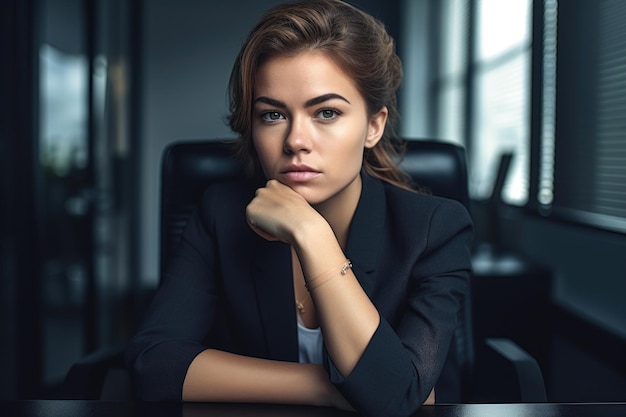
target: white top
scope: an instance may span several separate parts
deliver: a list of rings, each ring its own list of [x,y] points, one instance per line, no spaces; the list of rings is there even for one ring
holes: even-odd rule
[[[320,328],[310,329],[301,324],[299,320],[297,326],[298,334],[299,360],[300,363],[322,363],[323,355],[323,342],[321,330]]]

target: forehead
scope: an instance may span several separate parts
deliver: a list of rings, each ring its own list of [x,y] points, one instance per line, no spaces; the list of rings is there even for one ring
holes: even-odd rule
[[[273,57],[263,62],[258,68],[255,78],[255,86],[254,97],[265,96],[282,100],[303,98],[307,99],[320,95],[330,93],[336,93],[348,95],[354,99],[361,98],[354,80],[331,58],[327,54],[317,51],[305,51],[294,55]]]

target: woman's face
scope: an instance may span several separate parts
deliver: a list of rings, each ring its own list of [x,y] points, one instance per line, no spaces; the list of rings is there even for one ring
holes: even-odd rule
[[[382,136],[387,115],[386,107],[373,117],[368,116],[365,102],[352,79],[323,53],[307,51],[293,56],[271,58],[260,66],[256,75],[252,119],[252,134],[253,142],[265,175],[289,186],[304,197],[310,204],[315,205],[353,195],[358,200],[361,188],[360,173],[364,148],[372,148]]]

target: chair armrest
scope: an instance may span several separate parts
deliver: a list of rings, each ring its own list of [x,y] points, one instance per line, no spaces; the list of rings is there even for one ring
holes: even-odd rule
[[[512,366],[516,377],[519,390],[520,401],[525,403],[538,402],[546,402],[547,400],[545,385],[541,370],[536,360],[518,345],[509,339],[499,338],[489,338],[484,341],[489,348]]]
[[[113,348],[109,347],[95,351],[82,358],[72,366],[67,375],[65,381],[66,392],[69,397],[73,399],[99,399],[101,398],[107,375],[111,371],[115,369],[125,369],[124,358],[124,350],[121,348]]]

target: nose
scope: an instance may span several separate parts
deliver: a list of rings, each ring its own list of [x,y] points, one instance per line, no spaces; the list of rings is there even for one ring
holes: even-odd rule
[[[307,128],[306,123],[303,119],[294,118],[291,123],[284,142],[284,151],[289,154],[301,152],[310,152],[312,143],[309,130]]]

